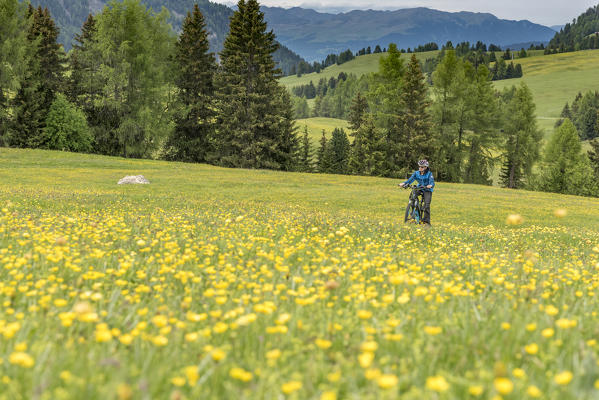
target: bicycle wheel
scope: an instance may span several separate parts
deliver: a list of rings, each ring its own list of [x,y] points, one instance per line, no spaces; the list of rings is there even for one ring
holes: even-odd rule
[[[407,222],[413,218],[413,214],[412,207],[413,209],[411,202],[407,205],[405,213],[404,222]]]
[[[414,219],[416,224],[420,224],[421,222],[421,216],[420,212],[418,208],[414,208],[413,213],[413,219]]]

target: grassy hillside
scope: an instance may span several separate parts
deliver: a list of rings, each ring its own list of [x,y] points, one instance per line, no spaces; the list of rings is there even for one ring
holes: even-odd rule
[[[348,121],[334,118],[314,117],[315,118],[300,119],[295,121],[298,128],[298,133],[302,136],[305,125],[308,129],[309,138],[314,145],[318,145],[319,141],[322,136],[322,132],[324,129],[328,140],[332,131],[336,128],[344,128],[349,136],[348,125],[349,125]]]
[[[408,194],[389,179],[228,169],[200,165],[0,148],[0,265],[0,399],[230,398],[375,399],[420,399],[509,398],[596,399],[599,374],[597,267],[599,263],[599,200],[477,186],[438,183],[433,196],[432,230],[402,224],[402,210]],[[128,174],[143,174],[151,185],[117,186],[117,180]]]
[[[531,52],[531,57],[515,60],[522,65],[524,73],[523,78],[498,81],[494,82],[495,87],[499,89],[518,84],[521,80],[531,88],[537,107],[537,113],[539,125],[545,132],[546,137],[552,133],[554,124],[566,102],[571,102],[579,91],[599,90],[599,50],[589,50],[577,52],[543,56],[540,51]],[[359,75],[365,73],[378,71],[378,60],[381,54],[356,57],[358,58],[342,65],[329,67],[319,74],[310,74],[300,77],[286,77],[280,81],[288,87],[308,83],[311,79],[316,83],[321,76],[325,77],[336,76],[342,71]],[[416,53],[422,60],[433,56],[435,52]]]
[[[599,50],[589,50],[577,52],[558,54],[532,58],[526,58],[519,61],[522,65],[524,76],[518,79],[513,79],[495,82],[497,89],[517,84],[521,81],[525,82],[532,90],[537,108],[537,115],[541,118],[557,118],[566,102],[571,102],[579,91],[599,90]]]
[[[300,77],[293,75],[279,79],[283,85],[289,88],[296,86],[308,84],[311,80],[316,85],[320,79],[324,78],[329,79],[334,76],[336,79],[340,72],[350,73],[359,76],[369,73],[378,71],[379,64],[379,60],[382,56],[386,56],[386,52],[360,56],[350,61],[340,65],[333,65],[318,73],[305,74]],[[427,52],[415,53],[420,61],[424,61],[428,58],[434,57],[437,53],[437,51]],[[403,54],[402,57],[407,61],[411,56],[411,54]]]

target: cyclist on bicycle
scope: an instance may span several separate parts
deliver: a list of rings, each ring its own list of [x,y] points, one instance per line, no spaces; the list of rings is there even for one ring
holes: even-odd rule
[[[432,173],[429,168],[429,162],[424,159],[419,161],[418,162],[419,170],[414,172],[408,180],[400,184],[401,187],[410,184],[416,180],[422,189],[422,193],[424,200],[424,208],[422,218],[422,222],[425,224],[430,225],[430,204],[431,202],[433,189],[435,185],[434,179]]]

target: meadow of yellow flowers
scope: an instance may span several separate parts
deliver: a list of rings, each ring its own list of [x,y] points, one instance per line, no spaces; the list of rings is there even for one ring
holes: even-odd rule
[[[599,399],[599,200],[468,185],[438,184],[433,197],[432,229],[403,225],[403,211],[408,195],[388,179],[233,170],[197,165],[123,159],[53,152],[0,149],[0,399],[528,399]],[[152,184],[117,187],[119,177],[142,173]]]

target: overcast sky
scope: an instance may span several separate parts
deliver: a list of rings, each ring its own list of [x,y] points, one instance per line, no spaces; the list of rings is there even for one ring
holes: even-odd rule
[[[425,7],[452,12],[459,11],[488,12],[502,19],[521,20],[525,19],[537,23],[549,26],[554,25],[563,25],[578,16],[589,8],[597,4],[597,0],[496,0],[492,1],[486,0],[454,0],[450,1],[440,0],[379,0],[375,1],[357,0],[343,0],[339,1],[331,0],[316,1],[312,0],[259,0],[260,4],[268,6],[275,6],[287,8],[295,6],[315,9],[320,11],[339,12],[355,9],[373,9],[394,10],[402,8]],[[212,0],[221,3],[237,3],[230,0]]]

